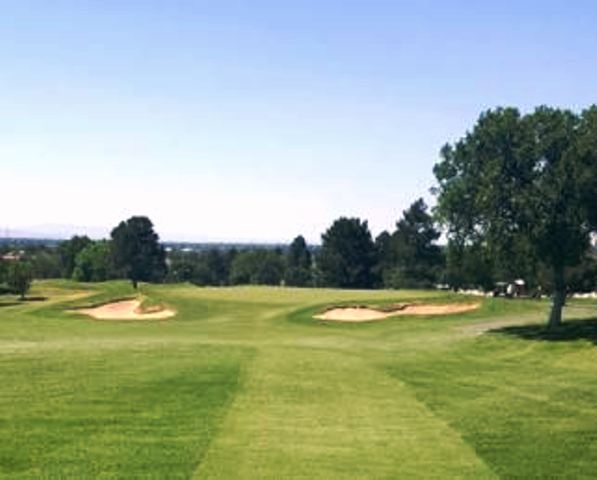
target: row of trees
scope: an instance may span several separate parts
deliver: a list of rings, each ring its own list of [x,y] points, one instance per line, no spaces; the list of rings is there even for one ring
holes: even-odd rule
[[[55,251],[42,247],[37,247],[25,253],[24,258],[0,262],[0,283],[6,283],[9,288],[23,297],[29,287],[32,278],[49,278],[62,277],[87,282],[103,281],[118,278],[129,278],[136,289],[138,281],[162,281],[167,273],[165,249],[160,245],[158,235],[154,232],[152,222],[146,217],[132,217],[112,230],[110,240],[93,241],[85,236],[75,236],[67,241],[61,242]]]
[[[314,277],[314,269],[311,252],[303,236],[298,236],[286,250],[279,248],[274,249],[256,248],[237,250],[233,248],[228,250],[212,249],[201,252],[174,251],[168,255],[168,272],[166,280],[172,282],[188,281],[200,285],[213,285],[217,286],[247,284],[302,286],[312,286],[316,284]]]
[[[301,286],[325,286],[345,288],[408,287],[429,287],[435,282],[442,269],[443,259],[440,248],[434,244],[439,236],[424,202],[420,199],[407,210],[393,233],[384,232],[374,241],[366,222],[356,218],[338,218],[322,236],[322,246],[318,248],[309,247],[302,236],[298,235],[286,249],[251,248],[240,250],[213,249],[200,252],[176,250],[169,253],[168,259],[150,220],[145,217],[133,217],[113,229],[109,240],[94,241],[85,236],[76,236],[59,244],[57,250],[39,247],[29,252],[28,262],[18,262],[36,278],[64,277],[86,282],[95,282],[128,277],[136,287],[138,281],[171,282],[189,281],[199,285],[227,285],[250,284]]]
[[[159,238],[153,227],[152,223],[147,217],[135,216],[122,222],[112,230],[110,240],[93,241],[86,237],[75,236],[70,240],[61,243],[58,248],[59,254],[63,268],[63,276],[85,282],[102,281],[114,278],[129,278],[136,289],[139,281],[161,282],[167,273],[165,250],[159,242]]]
[[[322,245],[318,248],[310,248],[302,236],[296,237],[287,249],[211,250],[204,252],[172,252],[169,256],[168,281],[189,281],[201,285],[254,284],[300,286],[324,286],[344,288],[375,288],[384,286],[392,288],[432,286],[441,274],[444,262],[441,249],[435,244],[440,235],[433,225],[433,220],[423,200],[419,198],[404,214],[393,233],[384,232],[374,240],[366,222],[356,218],[338,218],[322,236]]]
[[[444,262],[442,250],[436,243],[440,235],[424,201],[418,198],[403,214],[392,233],[385,231],[373,240],[366,221],[355,218],[339,218],[322,236],[322,247],[317,262],[323,285],[345,288],[429,288],[441,278]]]
[[[548,270],[533,254],[529,244],[521,242],[511,252],[507,262],[500,262],[486,242],[458,242],[451,236],[446,247],[437,246],[440,232],[423,199],[418,199],[403,213],[393,232],[384,231],[373,240],[366,221],[355,218],[338,218],[323,235],[321,247],[309,247],[303,237],[299,236],[286,248],[211,249],[199,252],[175,250],[166,255],[149,219],[135,216],[113,229],[110,240],[93,241],[87,237],[76,236],[59,244],[57,250],[38,247],[30,252],[28,262],[19,262],[21,266],[11,270],[12,285],[17,283],[16,276],[41,278],[64,277],[86,282],[94,282],[127,277],[136,285],[138,281],[192,282],[198,285],[227,285],[250,284],[301,286],[325,286],[343,288],[428,288],[438,283],[446,284],[454,288],[493,288],[496,282],[524,278],[530,288],[542,287],[546,293],[555,289]],[[582,262],[567,272],[568,284],[576,291],[594,290],[597,280],[597,259],[594,251],[587,250]],[[2,280],[2,271],[0,267],[0,284]]]

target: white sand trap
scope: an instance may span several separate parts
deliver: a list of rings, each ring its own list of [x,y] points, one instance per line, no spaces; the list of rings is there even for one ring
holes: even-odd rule
[[[444,315],[467,312],[475,310],[479,308],[481,304],[466,304],[415,304],[400,306],[396,310],[384,311],[366,307],[339,307],[330,309],[313,317],[317,319],[324,320],[350,322],[362,322],[385,319],[391,317],[411,315]]]
[[[78,309],[76,311],[90,316],[96,319],[107,320],[144,320],[165,319],[175,316],[175,311],[160,307],[150,308],[145,311],[141,310],[141,301],[134,299],[132,300],[124,300],[106,304],[94,308]]]

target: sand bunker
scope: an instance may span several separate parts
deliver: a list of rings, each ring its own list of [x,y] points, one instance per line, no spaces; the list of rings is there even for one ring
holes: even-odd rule
[[[364,307],[335,307],[313,317],[317,319],[324,320],[350,322],[361,322],[385,319],[391,317],[411,315],[444,315],[467,312],[475,310],[479,308],[480,304],[463,304],[412,304],[402,305],[393,310],[379,310],[374,308]]]
[[[76,311],[90,316],[96,319],[107,320],[144,320],[165,319],[175,316],[175,311],[159,307],[154,307],[144,310],[141,309],[141,301],[134,299],[132,300],[124,300],[102,305],[94,308],[77,309]]]

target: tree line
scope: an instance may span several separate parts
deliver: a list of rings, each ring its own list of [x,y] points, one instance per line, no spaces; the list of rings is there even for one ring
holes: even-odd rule
[[[324,286],[344,288],[413,287],[431,287],[442,269],[443,259],[441,248],[434,244],[439,236],[424,202],[420,198],[404,214],[393,233],[384,232],[374,240],[366,222],[356,218],[339,218],[323,233],[321,246],[309,246],[303,236],[299,235],[285,248],[210,249],[203,251],[172,250],[167,254],[148,217],[134,217],[122,222],[111,232],[110,239],[95,241],[85,236],[75,236],[58,244],[57,249],[38,246],[29,249],[21,262],[0,262],[0,274],[6,279],[18,276],[33,278],[66,278],[84,282],[99,282],[114,279],[128,278],[136,286],[139,281],[160,282],[191,282],[198,285],[212,285],[216,286],[249,284],[303,286]]]
[[[57,249],[40,246],[28,248],[25,260],[18,262],[0,262],[0,283],[4,280],[12,291],[22,293],[27,290],[32,278],[66,278],[84,282],[99,282],[114,279],[130,279],[135,287],[139,281],[175,283],[188,282],[202,286],[218,286],[252,284],[259,285],[369,289],[376,288],[429,288],[440,286],[456,289],[479,288],[490,291],[497,282],[523,278],[530,289],[541,288],[546,294],[555,289],[548,271],[529,250],[529,246],[522,243],[511,251],[509,260],[505,265],[486,243],[460,243],[450,236],[447,245],[439,245],[440,225],[421,197],[403,212],[393,231],[384,231],[374,238],[365,219],[340,217],[322,234],[321,246],[310,246],[300,234],[286,248],[215,248],[199,251],[173,250],[167,253],[161,244],[150,220],[145,217],[131,217],[113,229],[109,239],[95,241],[85,236],[75,236],[58,244]],[[587,249],[582,261],[568,272],[569,285],[576,291],[592,291],[597,285],[597,257],[594,250]]]
[[[86,236],[74,236],[69,240],[61,242],[57,248],[52,249],[42,246],[38,246],[12,254],[8,261],[4,256],[0,264],[0,283],[4,283],[13,291],[23,298],[33,278],[66,278],[84,282],[96,282],[121,278],[129,279],[136,288],[139,281],[162,282],[167,271],[165,250],[153,228],[153,224],[147,217],[135,216],[121,223],[112,230],[109,240],[94,241]]]

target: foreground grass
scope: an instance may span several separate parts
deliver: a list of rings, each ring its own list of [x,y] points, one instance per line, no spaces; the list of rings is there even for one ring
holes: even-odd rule
[[[447,301],[454,297],[436,292],[376,292],[242,287],[214,289],[186,286],[143,286],[143,293],[151,303],[167,303],[179,311],[174,320],[149,322],[101,322],[64,311],[68,308],[134,295],[127,283],[114,282],[90,287],[66,282],[41,282],[34,295],[47,297],[46,301],[21,304],[4,297],[0,307],[0,475],[5,478],[563,478],[591,478],[597,466],[597,370],[595,321],[579,319],[591,315],[590,309],[570,312],[580,318],[558,334],[547,338],[538,323],[545,320],[546,303],[487,300],[478,312],[440,318],[403,318],[365,324],[336,324],[313,321],[312,314],[327,305],[346,303],[382,304],[408,300]]]
[[[188,478],[197,466],[239,383],[239,370],[242,353],[238,349],[204,347],[186,348],[92,350],[70,350],[50,355],[46,352],[29,352],[2,358],[1,368],[5,392],[2,401],[2,427],[3,445],[0,449],[0,462],[4,474],[27,478],[74,478],[121,477]]]

